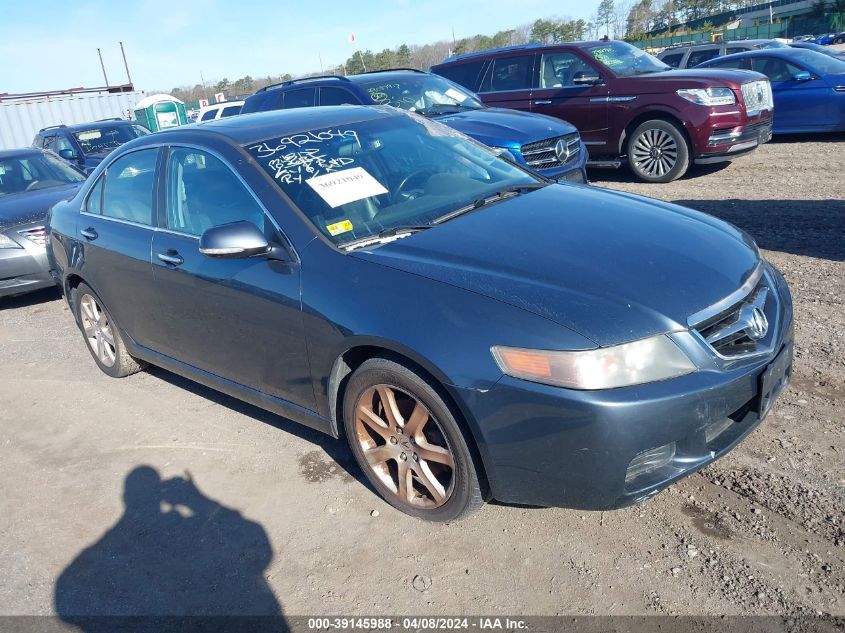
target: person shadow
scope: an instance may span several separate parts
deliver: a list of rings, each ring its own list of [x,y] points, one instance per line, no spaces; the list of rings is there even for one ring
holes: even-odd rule
[[[281,606],[265,579],[265,573],[273,558],[273,550],[263,527],[202,493],[189,475],[163,480],[154,468],[145,465],[134,468],[125,478],[123,499],[126,509],[118,521],[97,542],[80,552],[57,579],[54,596],[56,612],[62,621],[77,627],[85,633],[165,631],[289,631]]]

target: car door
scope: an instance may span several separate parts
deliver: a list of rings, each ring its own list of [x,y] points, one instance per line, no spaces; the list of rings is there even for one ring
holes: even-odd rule
[[[774,103],[774,131],[808,129],[829,123],[831,116],[831,100],[827,97],[828,87],[823,81],[810,72],[781,58],[770,56],[754,56],[751,61],[751,69],[767,76],[771,81]],[[809,73],[810,80],[795,79],[801,73]]]
[[[123,331],[134,341],[144,346],[155,347],[159,341],[155,333],[159,317],[153,284],[150,256],[156,200],[158,148],[146,148],[127,153],[113,161],[101,175],[86,197],[77,225],[78,241],[83,245],[82,274],[86,282],[98,295]]]
[[[532,53],[521,53],[492,58],[481,84],[479,95],[483,102],[489,106],[507,108],[526,111],[531,111],[531,94],[533,86],[535,60],[536,56]]]
[[[603,145],[607,143],[608,126],[608,87],[599,69],[584,58],[570,51],[559,51],[540,54],[536,68],[536,87],[531,94],[531,112],[548,115],[570,122],[578,129],[585,144],[589,146]],[[602,83],[583,83],[593,77]]]
[[[152,245],[154,275],[161,313],[168,325],[168,339],[162,353],[196,368],[310,409],[315,407],[301,314],[299,264],[270,260],[262,256],[240,259],[211,258],[198,252],[199,238],[209,228],[237,221],[250,221],[264,231],[270,241],[280,242],[283,237],[251,190],[222,159],[205,150],[185,147],[171,147],[166,160],[165,207],[159,217],[160,226]]]

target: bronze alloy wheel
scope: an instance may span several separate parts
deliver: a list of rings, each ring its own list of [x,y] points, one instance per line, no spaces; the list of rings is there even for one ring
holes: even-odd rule
[[[448,501],[453,492],[455,481],[455,458],[441,426],[426,406],[413,396],[393,385],[377,384],[364,391],[355,404],[355,435],[368,466],[375,475],[401,502],[425,509],[440,507]]]

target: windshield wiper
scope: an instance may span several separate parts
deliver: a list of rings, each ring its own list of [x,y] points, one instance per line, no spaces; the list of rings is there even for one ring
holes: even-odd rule
[[[540,189],[552,183],[545,182],[535,182],[517,185],[511,185],[487,195],[477,198],[467,205],[438,218],[433,221],[432,224],[440,224],[463,214],[474,211],[488,205],[500,202],[511,197]]]
[[[434,116],[459,112],[463,110],[475,110],[480,108],[478,108],[461,104],[439,104],[437,105],[417,110],[416,112],[425,116]]]
[[[411,225],[402,225],[393,227],[385,228],[378,232],[353,240],[339,244],[338,248],[352,249],[384,239],[400,235],[413,233],[432,228],[432,223],[427,224]]]

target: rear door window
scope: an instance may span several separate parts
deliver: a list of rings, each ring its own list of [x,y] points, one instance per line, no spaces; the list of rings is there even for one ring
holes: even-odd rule
[[[719,56],[719,47],[710,47],[712,48],[700,49],[691,51],[686,64],[687,68],[692,68],[704,62]]]
[[[681,52],[679,53],[675,53],[665,56],[661,59],[664,63],[674,68],[679,68],[685,53]]]
[[[517,90],[528,90],[532,88],[533,69],[535,56],[532,54],[494,58],[491,68],[488,72],[483,83],[481,92],[495,92]]]
[[[233,106],[228,106],[223,108],[220,116],[221,118],[233,116],[240,114],[241,110],[241,105],[235,105]]]
[[[483,60],[474,61],[446,66],[438,69],[436,73],[473,91],[477,91],[479,88],[480,75],[487,60]]]
[[[158,148],[150,148],[129,153],[114,161],[107,169],[104,179],[104,192],[101,212],[104,216],[146,225],[152,225],[153,196]]]
[[[218,110],[215,108],[204,113],[200,119],[201,121],[205,121],[214,119]]]
[[[312,107],[316,105],[316,88],[305,88],[301,89],[291,90],[284,93],[284,109],[306,107]]]
[[[361,103],[360,100],[347,90],[340,88],[328,87],[320,88],[320,105],[325,106],[349,104],[357,105]]]

